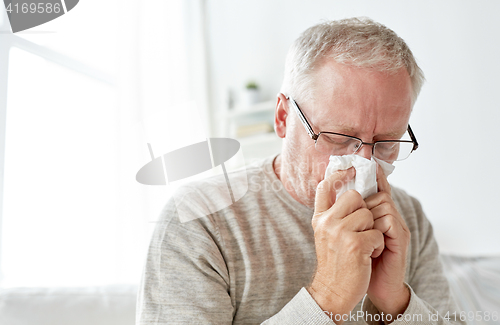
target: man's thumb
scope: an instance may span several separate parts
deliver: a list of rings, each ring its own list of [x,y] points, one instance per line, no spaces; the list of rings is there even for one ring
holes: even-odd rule
[[[318,186],[316,191],[315,202],[315,214],[323,212],[327,210],[335,203],[336,197],[336,193],[342,186],[344,184],[354,178],[355,174],[355,169],[352,167],[346,170],[340,170],[336,171],[320,182]]]

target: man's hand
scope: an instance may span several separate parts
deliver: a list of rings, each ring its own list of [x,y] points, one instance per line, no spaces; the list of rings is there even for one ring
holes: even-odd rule
[[[410,240],[410,232],[405,222],[397,210],[391,195],[391,188],[382,169],[378,165],[377,180],[379,192],[369,197],[365,201],[368,209],[372,212],[374,220],[374,228],[383,233],[385,238],[385,248],[380,256],[373,259],[373,267],[369,287],[367,292],[370,299],[373,303],[380,311],[393,316],[393,321],[400,314],[406,310],[410,299],[410,293],[404,284],[404,279],[406,268],[406,263],[407,251]]]
[[[353,190],[346,192],[335,202],[337,186],[350,180],[356,175],[353,167],[345,171],[337,171],[321,182],[318,186],[315,201],[315,210],[312,222],[314,233],[317,258],[317,269],[313,281],[308,290],[312,296],[323,310],[336,314],[348,314],[365,295],[369,286],[372,269],[372,257],[379,257],[384,247],[384,237],[380,229],[374,229],[374,219],[372,213],[367,208],[366,204],[359,193]]]

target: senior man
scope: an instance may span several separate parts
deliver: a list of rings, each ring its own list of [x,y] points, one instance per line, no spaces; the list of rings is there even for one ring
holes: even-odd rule
[[[439,260],[437,245],[431,227],[418,202],[403,191],[389,185],[381,168],[377,173],[378,192],[363,199],[358,192],[350,190],[336,198],[338,187],[356,176],[354,168],[335,172],[324,178],[330,156],[356,154],[367,159],[376,158],[391,163],[410,154],[418,145],[408,123],[411,111],[424,79],[423,75],[406,43],[389,29],[364,17],[323,23],[309,28],[293,44],[287,57],[284,82],[277,100],[275,115],[275,132],[284,140],[281,154],[232,175],[233,186],[249,181],[249,192],[236,203],[215,213],[186,222],[180,222],[173,200],[166,205],[153,235],[138,300],[137,324],[283,324],[400,323],[453,323],[456,309]],[[226,183],[214,178],[197,183],[200,196],[193,206],[218,202],[223,195]],[[407,131],[411,140],[400,141]]]

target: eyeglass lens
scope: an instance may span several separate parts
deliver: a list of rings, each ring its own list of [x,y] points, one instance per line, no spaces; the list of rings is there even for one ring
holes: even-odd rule
[[[360,140],[343,135],[330,134],[326,133],[321,133],[316,141],[316,150],[325,154],[334,155],[338,156],[352,154],[356,153],[360,148],[362,144]],[[413,149],[413,143],[411,142],[387,141],[389,142],[378,142],[374,144],[373,153],[374,157],[391,163],[395,161],[405,160],[409,156]]]

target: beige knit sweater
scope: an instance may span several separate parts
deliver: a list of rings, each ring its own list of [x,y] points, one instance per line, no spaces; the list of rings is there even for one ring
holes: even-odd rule
[[[272,168],[273,156],[257,165],[247,168],[246,172],[235,172],[230,175],[233,187],[248,180],[249,190],[243,198],[231,206],[211,215],[186,222],[180,222],[172,199],[163,209],[151,240],[138,297],[137,314],[137,324],[262,324],[335,324],[330,316],[323,312],[304,288],[311,282],[316,263],[314,239],[311,223],[313,211],[294,200],[282,186]],[[449,286],[443,274],[431,225],[426,218],[418,201],[399,189],[393,188],[393,199],[411,231],[411,243],[409,248],[405,280],[411,290],[411,301],[402,319],[392,322],[397,323],[440,324],[453,323],[453,312],[458,312],[450,294]],[[224,178],[217,177],[196,183],[198,202],[215,202],[219,200],[226,186]],[[380,315],[365,295],[365,300],[360,301],[345,324],[356,323],[379,323]],[[451,320],[445,319],[448,312]]]

